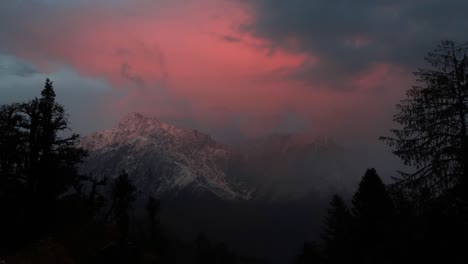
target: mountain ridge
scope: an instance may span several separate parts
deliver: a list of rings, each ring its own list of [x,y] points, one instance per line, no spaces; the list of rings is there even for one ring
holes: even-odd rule
[[[295,134],[276,134],[261,138],[250,140],[236,146],[219,143],[210,136],[194,129],[179,128],[163,122],[154,117],[145,116],[139,113],[131,113],[122,118],[114,128],[95,132],[83,138],[81,145],[91,153],[80,170],[84,173],[98,172],[109,177],[115,177],[122,170],[127,171],[144,194],[177,196],[187,192],[199,196],[203,194],[211,194],[224,200],[268,199],[272,197],[286,197],[299,198],[313,192],[322,193],[341,189],[357,182],[360,171],[356,170],[356,155],[343,148],[331,139],[323,138],[314,138],[307,135]]]
[[[131,175],[139,188],[146,192],[161,195],[189,190],[194,193],[202,191],[207,191],[221,198],[231,200],[242,199],[240,200],[250,199],[248,190],[240,190],[238,185],[227,179],[223,169],[227,164],[230,155],[227,147],[215,141],[209,136],[198,131],[179,128],[160,121],[154,117],[147,117],[137,113],[131,113],[123,118],[115,127],[107,130],[95,132],[83,138],[81,146],[90,151],[90,156],[85,162],[81,169],[85,173],[90,173],[94,171],[104,171],[104,174],[111,176],[117,174],[119,170],[125,170]]]

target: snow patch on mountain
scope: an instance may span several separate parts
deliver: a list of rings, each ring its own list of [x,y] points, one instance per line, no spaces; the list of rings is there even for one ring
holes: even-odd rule
[[[207,192],[223,199],[251,199],[250,191],[233,180],[228,178],[225,173],[231,153],[227,147],[214,141],[211,137],[196,130],[183,129],[161,122],[157,118],[144,116],[138,113],[132,113],[123,118],[116,127],[108,130],[96,132],[84,138],[81,142],[82,147],[90,151],[90,155],[81,168],[83,173],[93,173],[99,176],[116,177],[120,171],[125,170],[130,175],[140,191],[147,194],[164,195],[173,195],[179,192],[191,192],[195,194]]]

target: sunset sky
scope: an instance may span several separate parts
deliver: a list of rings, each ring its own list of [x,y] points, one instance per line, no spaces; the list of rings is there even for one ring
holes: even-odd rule
[[[167,122],[182,126],[197,128],[221,139],[258,136],[278,132],[297,132],[320,136],[328,136],[344,141],[375,141],[391,127],[396,104],[414,81],[412,74],[419,66],[426,66],[422,57],[443,39],[468,41],[467,1],[443,0],[389,1],[271,0],[8,0],[0,2],[0,103],[26,100],[38,95],[46,77],[53,79],[60,101],[68,108],[73,128],[81,133],[109,127],[128,112],[139,112],[154,115]]]

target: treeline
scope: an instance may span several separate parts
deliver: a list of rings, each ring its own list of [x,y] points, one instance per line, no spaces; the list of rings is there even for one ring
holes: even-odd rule
[[[349,210],[346,202],[338,196],[333,196],[323,228],[323,239],[319,242],[305,244],[302,254],[297,258],[297,263],[468,263],[468,182],[468,43],[460,44],[450,41],[444,41],[425,58],[430,67],[420,69],[415,73],[417,84],[407,91],[406,98],[397,105],[398,112],[393,119],[402,128],[391,130],[392,136],[382,138],[406,164],[415,168],[413,173],[400,173],[401,177],[388,186],[383,184],[375,170],[371,169],[367,171],[354,195]]]
[[[437,198],[424,198],[416,202],[395,186],[385,186],[374,169],[368,169],[362,179],[352,199],[350,207],[339,195],[334,195],[331,201],[326,215],[324,219],[320,241],[305,243],[302,251],[296,259],[296,263],[426,263],[466,263],[468,256],[466,249],[468,245],[467,222],[468,217],[466,205],[457,204],[460,199],[451,192]]]
[[[66,114],[63,106],[55,102],[55,94],[51,82],[47,80],[40,98],[36,98],[25,103],[18,103],[0,106],[0,200],[2,207],[1,228],[2,234],[1,238],[2,248],[15,247],[33,237],[40,236],[42,232],[48,232],[55,224],[51,220],[58,205],[57,201],[78,179],[76,168],[77,164],[85,157],[86,152],[77,146],[79,137],[75,133],[67,137],[60,136],[61,132],[68,130],[68,124]]]
[[[224,243],[215,243],[202,234],[190,244],[168,239],[162,230],[159,217],[160,201],[153,197],[139,197],[138,191],[127,173],[123,171],[118,175],[103,176],[81,175],[78,171],[78,166],[88,154],[79,144],[79,135],[70,133],[65,108],[56,101],[52,82],[47,78],[40,97],[27,102],[3,105],[0,108],[0,260],[9,263],[184,263],[188,262],[205,263],[234,263],[243,258],[236,256]],[[145,200],[144,213],[136,217],[134,208],[137,198]]]

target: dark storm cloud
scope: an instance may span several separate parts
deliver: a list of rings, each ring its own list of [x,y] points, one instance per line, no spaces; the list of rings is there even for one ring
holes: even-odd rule
[[[298,79],[312,84],[323,83],[334,89],[345,89],[347,83],[352,77],[369,71],[373,65],[382,63],[395,65],[413,70],[419,65],[424,55],[434,47],[440,40],[447,39],[458,41],[467,41],[468,15],[467,17],[468,1],[445,0],[388,1],[302,0],[241,0],[252,8],[254,18],[252,23],[242,26],[241,30],[272,41],[273,47],[286,48],[294,52],[305,52],[318,55],[321,59],[319,66],[306,63],[290,75],[291,78]],[[301,40],[299,45],[290,45],[291,39]]]

